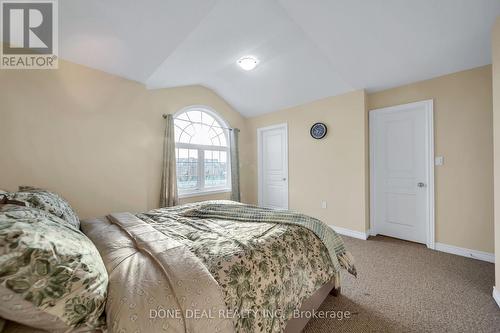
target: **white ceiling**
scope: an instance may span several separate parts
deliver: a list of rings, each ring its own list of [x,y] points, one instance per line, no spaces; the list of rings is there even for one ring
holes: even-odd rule
[[[200,84],[214,90],[243,115],[252,116],[363,88],[369,91],[375,91],[491,63],[490,33],[495,17],[500,15],[500,0],[198,0],[77,0],[60,2],[60,56],[65,59],[144,83],[149,89]],[[237,67],[236,61],[239,57],[250,54],[259,57],[261,63],[254,71],[246,72]]]

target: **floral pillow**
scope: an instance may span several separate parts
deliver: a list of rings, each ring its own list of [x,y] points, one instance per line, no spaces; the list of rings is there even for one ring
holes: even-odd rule
[[[105,305],[108,276],[100,255],[93,243],[80,231],[68,225],[55,216],[45,211],[33,208],[14,205],[0,205],[0,317],[34,327],[54,332],[77,331],[88,331],[100,328],[104,325],[102,315]]]
[[[68,202],[57,194],[43,189],[25,186],[21,186],[18,192],[10,192],[3,195],[9,200],[24,202],[28,206],[46,211],[62,219],[62,220],[79,229],[80,227],[80,222],[78,217]]]

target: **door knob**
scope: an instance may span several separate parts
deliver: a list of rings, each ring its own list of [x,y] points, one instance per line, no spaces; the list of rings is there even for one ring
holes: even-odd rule
[[[286,181],[286,178],[282,178],[283,181]]]
[[[417,186],[423,188],[421,187],[425,187],[425,183],[421,182],[420,181],[417,185]]]

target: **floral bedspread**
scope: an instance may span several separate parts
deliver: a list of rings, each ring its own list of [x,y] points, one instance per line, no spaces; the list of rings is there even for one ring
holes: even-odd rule
[[[159,209],[136,215],[139,219],[150,224],[153,228],[187,247],[195,256],[199,258],[222,288],[224,300],[234,324],[236,332],[283,332],[287,322],[301,306],[303,300],[309,297],[322,286],[338,276],[337,258],[332,258],[327,248],[314,232],[303,226],[278,222],[266,223],[262,219],[253,221],[246,219],[230,219],[230,215],[210,215],[195,217],[195,212],[201,212],[210,205],[239,205],[232,202],[222,202],[218,201],[184,205],[171,208]],[[355,273],[354,268],[340,238],[336,241],[345,262],[340,264]],[[257,211],[256,207],[243,205],[247,211]]]

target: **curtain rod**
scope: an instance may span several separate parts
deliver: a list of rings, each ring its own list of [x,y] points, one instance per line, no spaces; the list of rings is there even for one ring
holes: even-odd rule
[[[236,131],[241,131],[237,128],[224,127],[218,126],[210,126],[213,127],[224,129],[226,129],[231,131],[235,130]],[[205,123],[190,121],[191,120],[178,119],[176,120],[188,122],[195,124],[206,125]],[[164,114],[161,116],[165,119],[167,118],[168,114]]]

